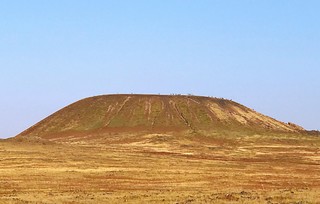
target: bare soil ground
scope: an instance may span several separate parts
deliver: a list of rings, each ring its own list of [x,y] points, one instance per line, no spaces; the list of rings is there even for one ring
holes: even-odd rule
[[[70,138],[69,142],[57,143],[40,141],[30,141],[23,139],[7,141],[0,141],[0,203],[271,203],[320,203],[320,138],[316,136],[305,136],[289,134],[237,136],[225,136],[213,135],[209,136],[162,134],[150,134],[137,136],[123,135],[83,141]]]

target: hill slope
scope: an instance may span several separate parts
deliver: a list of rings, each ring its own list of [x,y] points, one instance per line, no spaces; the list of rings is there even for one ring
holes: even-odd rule
[[[281,122],[264,115],[235,102],[228,100],[215,98],[194,96],[172,95],[104,95],[84,99],[74,103],[60,110],[18,135],[20,136],[28,136],[49,137],[79,133],[100,131],[107,132],[140,132],[144,131],[151,132],[201,131],[238,130],[247,129],[261,131],[272,131],[295,132],[302,131],[303,129],[294,125]]]

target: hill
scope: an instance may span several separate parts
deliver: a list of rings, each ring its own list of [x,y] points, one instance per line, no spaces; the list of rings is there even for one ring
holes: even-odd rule
[[[83,99],[60,110],[13,138],[0,141],[0,186],[0,203],[159,203],[319,203],[320,184],[319,180],[320,164],[320,138],[317,131],[309,132],[294,124],[281,122],[264,115],[233,101],[215,98],[194,96],[128,95],[106,95]]]
[[[291,132],[296,132],[303,131],[303,128],[291,123],[284,123],[259,113],[238,103],[225,99],[196,96],[174,95],[104,95],[87,98],[74,103],[56,112],[20,134],[18,136],[35,136],[45,138],[67,137],[71,135],[80,137],[84,136],[107,133],[122,133],[129,132],[133,133],[146,132],[152,133],[181,132],[186,131],[193,132],[216,131],[216,132],[228,130],[239,131],[248,130],[252,131]]]

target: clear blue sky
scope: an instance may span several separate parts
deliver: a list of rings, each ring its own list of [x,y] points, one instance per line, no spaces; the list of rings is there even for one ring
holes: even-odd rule
[[[112,0],[54,0],[50,1],[36,0],[1,0],[0,5],[0,138],[13,136],[66,105],[82,98],[95,95],[115,93],[156,93],[167,94],[174,93],[216,96],[234,100],[265,114],[280,120],[294,122],[308,129],[320,129],[320,11],[320,1],[286,0],[155,0]]]

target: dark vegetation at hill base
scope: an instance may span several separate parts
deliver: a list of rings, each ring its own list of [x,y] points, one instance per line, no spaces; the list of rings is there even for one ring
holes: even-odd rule
[[[316,130],[311,130],[306,132],[309,134],[312,135],[320,136],[320,131]]]

